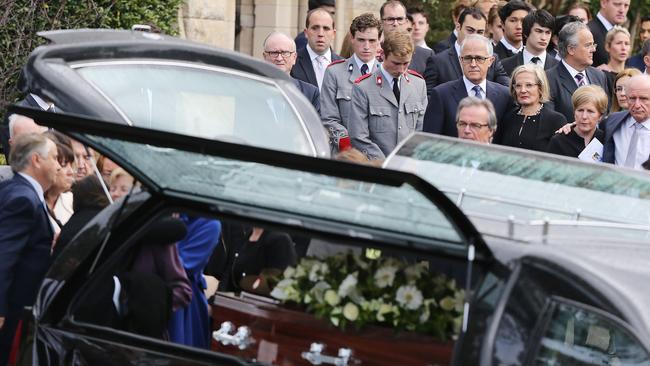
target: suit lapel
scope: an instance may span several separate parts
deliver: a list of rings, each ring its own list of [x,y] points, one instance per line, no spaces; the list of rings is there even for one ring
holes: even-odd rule
[[[460,78],[463,75],[462,70],[460,63],[458,54],[456,52],[454,44],[452,44],[449,50],[450,50],[449,55],[451,59],[450,62],[456,73],[456,78]]]
[[[454,88],[452,92],[452,95],[457,105],[464,98],[468,96],[463,79],[461,78],[454,84]]]
[[[564,65],[565,64],[560,63],[560,65],[558,65],[558,74],[562,80],[561,84],[563,88],[565,88],[572,96],[576,89],[577,89],[577,85],[575,81],[571,76],[569,72]]]
[[[304,47],[301,51],[298,63],[302,69],[309,83],[314,84],[312,85],[317,85],[317,81],[316,77],[311,60],[310,60],[308,51]]]
[[[381,76],[382,80],[380,91],[380,95],[390,102],[396,107],[400,107],[399,106],[396,99],[391,87],[391,80],[386,80],[381,70],[377,70],[377,71],[373,76],[375,79],[375,84],[377,76]]]
[[[412,81],[412,77],[415,77],[410,75],[409,75],[405,75],[401,78],[400,87],[400,105],[404,105],[404,101],[408,99],[409,95],[411,94],[412,88],[411,89],[410,84]]]
[[[589,67],[585,70],[585,73],[587,77],[590,84],[599,85],[603,88],[605,86],[601,84],[601,80],[597,75],[595,70]]]

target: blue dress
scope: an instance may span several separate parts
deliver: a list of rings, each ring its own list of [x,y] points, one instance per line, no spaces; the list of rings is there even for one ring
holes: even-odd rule
[[[221,230],[221,223],[215,220],[180,215],[187,226],[187,237],[178,243],[179,254],[192,288],[192,298],[189,305],[174,312],[169,327],[170,338],[172,342],[206,349],[210,349],[210,332],[211,326],[208,314],[207,300],[204,294],[206,283],[203,277],[203,271],[214,249],[218,246]]]

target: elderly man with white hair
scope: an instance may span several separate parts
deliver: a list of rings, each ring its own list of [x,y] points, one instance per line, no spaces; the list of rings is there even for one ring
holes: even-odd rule
[[[491,143],[492,139],[497,128],[497,117],[492,103],[486,99],[481,99],[470,96],[461,100],[458,106],[456,118],[456,124],[459,138],[487,144]]]
[[[51,187],[61,167],[58,161],[57,148],[55,143],[42,134],[31,133],[16,137],[13,143],[11,153],[11,165],[16,174],[12,179],[0,183],[0,258],[0,365],[5,365],[10,350],[17,325],[24,306],[33,306],[38,288],[50,264],[50,252],[53,242],[54,232],[49,220],[44,199],[44,191]]]
[[[45,132],[48,128],[36,124],[33,119],[22,115],[13,114],[8,117],[9,131],[9,141],[8,139],[9,146],[12,146],[15,138],[22,135],[32,133],[40,133]],[[12,178],[14,174],[10,166],[0,166],[0,182],[7,180]],[[6,159],[9,160],[9,156],[5,156]]]

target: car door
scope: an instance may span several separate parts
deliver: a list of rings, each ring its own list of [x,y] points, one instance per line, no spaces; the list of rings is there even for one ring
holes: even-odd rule
[[[474,227],[456,206],[434,187],[412,174],[297,155],[293,154],[158,131],[21,108],[13,108],[12,112],[23,114],[70,135],[97,150],[128,170],[147,190],[149,195],[160,202],[184,202],[195,210],[218,213],[236,218],[244,212],[251,217],[287,229],[317,230],[324,234],[343,236],[363,241],[385,243],[396,248],[424,251],[442,257],[451,257],[466,261],[466,290],[470,295],[473,287],[472,280],[483,266],[492,263],[492,253]],[[96,354],[127,355],[124,360],[134,360],[134,354],[141,355],[147,360],[175,362],[183,358],[189,361],[223,364],[237,363],[235,359],[97,326],[75,323],[68,312],[55,319],[48,314],[51,304],[56,302],[63,282],[52,283],[47,280],[46,293],[40,293],[36,315],[40,342],[50,342],[57,337],[66,340],[54,342],[66,356],[87,359],[93,350],[101,350]],[[92,262],[117,261],[111,254],[121,249],[119,245],[96,255]],[[464,308],[466,320],[470,312],[469,295]],[[142,205],[157,205],[151,199],[139,197],[145,201]],[[132,215],[132,224],[137,226],[138,215]],[[462,332],[468,327],[465,320]],[[92,275],[81,286],[92,280]]]

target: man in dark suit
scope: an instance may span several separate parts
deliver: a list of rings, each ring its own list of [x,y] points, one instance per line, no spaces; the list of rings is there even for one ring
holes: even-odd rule
[[[24,107],[46,110],[53,110],[54,106],[53,103],[44,100],[35,94],[28,94],[25,99],[18,102],[17,105]],[[11,147],[9,141],[10,137],[9,124],[9,115],[6,115],[3,122],[2,126],[0,128],[0,141],[2,144],[3,152],[6,159],[9,159],[10,151]]]
[[[504,33],[499,43],[495,46],[494,51],[497,56],[502,60],[515,55],[523,49],[523,39],[522,26],[523,20],[531,10],[531,6],[520,0],[512,0],[499,9],[498,13],[503,25]]]
[[[389,32],[400,29],[401,30],[407,30],[408,23],[406,7],[399,0],[389,0],[384,3],[380,9],[380,15],[385,32]],[[434,51],[416,45],[409,67],[409,69],[413,70],[420,74],[424,73],[429,64],[433,62]]]
[[[333,19],[335,19],[336,11],[336,7],[335,0],[308,0],[308,11],[315,10],[313,9],[321,8],[330,13]],[[300,32],[295,38],[294,41],[296,45],[296,49],[300,50],[306,47],[307,43],[307,39],[304,32]]]
[[[479,35],[470,35],[465,38],[461,51],[461,57],[463,64],[463,77],[457,80],[447,82],[434,88],[424,116],[423,131],[457,137],[456,119],[457,107],[462,99],[469,96],[490,100],[494,106],[498,121],[512,105],[508,87],[486,80],[488,70],[494,59],[491,40]]]
[[[560,31],[558,47],[562,60],[559,64],[547,72],[551,97],[548,106],[559,113],[563,114],[568,121],[574,121],[573,113],[572,96],[578,87],[592,84],[601,86],[606,94],[610,95],[606,76],[602,71],[590,66],[593,61],[593,54],[596,47],[591,33],[586,25],[580,22],[570,22]]]
[[[306,47],[297,51],[297,60],[295,65],[291,70],[291,76],[304,82],[317,86],[320,91],[326,67],[333,61],[341,59],[341,57],[331,51],[331,44],[335,36],[336,31],[333,18],[327,11],[321,8],[317,8],[308,13],[304,32],[307,37],[308,43]]]
[[[612,29],[615,25],[623,25],[627,19],[627,14],[630,4],[630,0],[600,0],[600,9],[596,16],[588,24],[589,29],[593,35],[594,41],[598,46],[595,52],[593,66],[596,67],[608,63],[608,54],[605,48],[605,40],[607,32]]]
[[[0,239],[0,365],[5,365],[17,326],[24,306],[33,306],[38,288],[50,263],[50,251],[53,240],[53,230],[46,211],[43,192],[52,185],[61,167],[58,162],[56,145],[42,134],[29,134],[17,137],[12,147],[12,167],[16,174],[12,179],[0,183]]]
[[[603,123],[605,132],[605,141],[603,151],[603,161],[609,163],[636,169],[643,169],[642,165],[650,156],[650,75],[638,75],[631,78],[626,85],[626,95],[629,105],[629,110],[611,114]]]
[[[517,54],[506,59],[502,60],[502,65],[510,77],[515,68],[524,64],[534,64],[540,66],[547,70],[558,64],[557,60],[546,52],[546,50],[550,42],[554,25],[554,17],[545,10],[533,10],[524,18],[523,25],[523,37],[525,46],[523,50]]]
[[[477,8],[467,8],[461,14],[457,23],[458,39],[456,43],[449,49],[439,54],[435,55],[432,62],[427,68],[424,75],[427,86],[427,93],[430,96],[434,87],[443,83],[461,78],[463,73],[458,56],[461,45],[466,36],[473,34],[477,34],[481,35],[485,34],[487,22],[485,15]],[[509,85],[510,80],[497,56],[488,70],[487,76],[487,80],[501,84],[505,86]]]
[[[643,48],[646,41],[650,39],[650,13],[641,18],[640,29],[639,35],[640,43],[642,49],[640,53],[633,56],[629,58],[626,62],[626,67],[633,67],[638,69],[642,72],[645,72],[646,66],[644,62],[644,55]]]
[[[456,28],[456,24],[458,23],[459,17],[463,10],[470,7],[470,2],[466,0],[457,0],[452,10],[452,18],[454,27],[451,33],[447,39],[444,39],[434,45],[433,49],[436,54],[438,54],[448,49],[454,45],[457,40],[458,35],[458,31]]]
[[[289,74],[296,61],[296,49],[294,41],[284,34],[279,32],[273,32],[268,35],[263,44],[263,56],[266,61],[275,65],[285,73]],[[312,104],[320,115],[320,97],[318,88],[311,84],[307,83],[293,77],[295,85]]]

